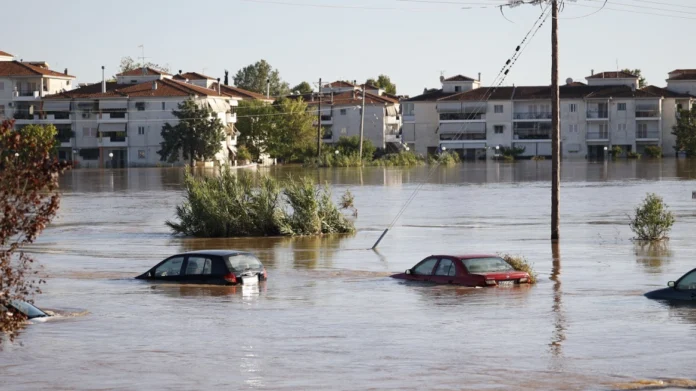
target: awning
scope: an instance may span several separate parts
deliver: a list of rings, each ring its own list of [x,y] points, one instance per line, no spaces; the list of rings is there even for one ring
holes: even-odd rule
[[[387,106],[386,109],[387,115],[390,116],[396,116],[398,115],[398,111],[396,107],[394,106]]]
[[[45,100],[43,103],[43,111],[70,111],[70,100]]]
[[[126,110],[127,108],[127,100],[109,100],[101,99],[103,100],[99,100],[99,109],[102,110]]]
[[[227,105],[226,105],[224,101],[217,99],[213,99],[208,101],[210,107],[214,112],[219,113],[224,113],[228,111],[229,109]]]
[[[101,123],[103,124],[99,124],[98,132],[125,132],[126,130],[126,124],[119,124]]]

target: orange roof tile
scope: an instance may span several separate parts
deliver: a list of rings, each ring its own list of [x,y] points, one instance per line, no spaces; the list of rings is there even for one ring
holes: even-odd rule
[[[220,88],[222,94],[231,97],[242,99],[270,100],[275,100],[274,97],[267,98],[265,95],[243,89],[233,86],[221,85]],[[210,87],[216,91],[218,87],[218,83],[213,83]]]
[[[634,75],[633,74],[621,71],[615,72],[617,71],[613,71],[609,72],[603,72],[589,76],[588,75],[587,79],[596,79],[607,78],[611,79],[616,78],[638,78],[638,76]]]
[[[14,57],[13,55],[8,53],[1,50],[0,51],[0,56]]]
[[[131,70],[117,74],[117,76],[143,76],[143,68],[136,68]],[[164,75],[169,76],[170,74],[153,68],[147,67],[145,69],[145,75]]]
[[[73,76],[69,75],[26,63],[15,61],[4,61],[0,63],[0,76],[50,76],[66,78],[76,78]]]
[[[208,76],[195,72],[188,72],[184,73],[181,73],[176,75],[175,74],[173,78],[179,80],[216,80],[215,78]]]

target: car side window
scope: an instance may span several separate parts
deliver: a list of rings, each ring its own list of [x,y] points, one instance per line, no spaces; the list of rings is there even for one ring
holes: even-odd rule
[[[436,277],[437,276],[454,276],[456,271],[456,269],[453,262],[449,259],[441,259],[439,263],[435,272]]]
[[[414,268],[413,273],[415,275],[432,275],[433,269],[437,260],[437,258],[429,258],[423,261]]]
[[[676,288],[679,290],[696,290],[696,271],[695,271],[688,274],[681,279],[677,284]]]
[[[156,268],[154,273],[156,277],[175,276],[180,275],[181,271],[182,264],[184,260],[184,256],[180,257],[175,257],[168,260]]]
[[[203,257],[199,256],[189,256],[187,265],[185,273],[187,275],[210,275],[211,273],[212,262],[210,258]]]

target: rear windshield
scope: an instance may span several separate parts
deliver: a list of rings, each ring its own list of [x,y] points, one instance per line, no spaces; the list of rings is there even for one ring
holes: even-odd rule
[[[469,273],[482,273],[491,272],[510,271],[514,270],[510,265],[501,258],[493,257],[488,258],[481,258],[463,259],[462,261]]]
[[[30,318],[41,317],[46,317],[47,315],[42,311],[30,304],[26,302],[20,301],[12,301],[11,303],[13,307],[14,307],[18,310],[26,315]]]
[[[263,268],[262,264],[257,258],[252,255],[248,254],[239,254],[237,255],[229,256],[225,258],[228,268],[232,271],[242,271],[250,269],[259,269]]]

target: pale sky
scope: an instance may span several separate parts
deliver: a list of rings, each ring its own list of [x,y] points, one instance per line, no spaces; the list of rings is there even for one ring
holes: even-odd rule
[[[418,95],[427,87],[439,87],[438,76],[461,74],[475,78],[481,71],[483,84],[489,85],[541,13],[539,6],[525,6],[505,11],[506,20],[496,6],[505,0],[197,0],[117,0],[34,0],[9,2],[3,6],[5,39],[0,49],[27,61],[44,60],[59,72],[66,68],[82,82],[95,82],[101,80],[101,66],[105,64],[107,76],[114,74],[122,56],[141,57],[140,44],[144,44],[147,61],[168,65],[172,71],[196,71],[221,78],[227,68],[232,76],[239,68],[265,58],[291,86],[303,81],[317,83],[320,76],[326,82],[341,79],[364,81],[381,73],[389,75],[401,94]],[[560,27],[561,82],[570,77],[582,82],[592,68],[597,72],[619,68],[640,68],[650,84],[664,86],[668,71],[679,68],[696,68],[696,51],[690,49],[696,15],[696,0],[609,0],[606,9],[584,18],[601,7],[604,0],[566,0],[567,5],[561,14]],[[515,64],[504,85],[550,85],[550,19],[548,19]]]

